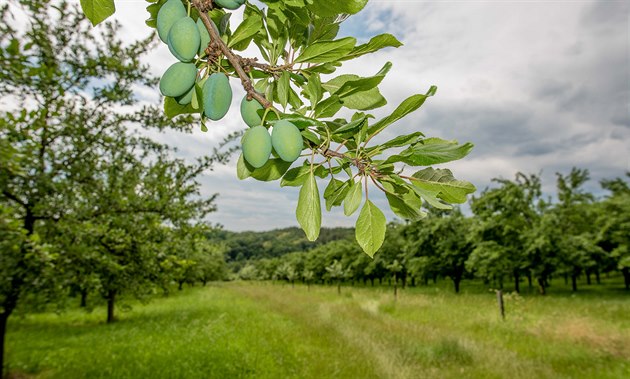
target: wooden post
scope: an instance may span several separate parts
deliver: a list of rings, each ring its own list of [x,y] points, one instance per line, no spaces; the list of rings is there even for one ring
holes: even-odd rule
[[[500,312],[502,319],[505,320],[505,310],[504,305],[503,294],[502,290],[498,290],[497,292],[496,290],[497,295],[497,299]]]

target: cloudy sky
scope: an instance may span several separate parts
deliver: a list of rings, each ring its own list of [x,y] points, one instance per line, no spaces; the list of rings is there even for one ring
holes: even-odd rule
[[[341,34],[356,36],[362,43],[375,35],[386,32],[396,35],[404,44],[402,48],[386,50],[348,63],[336,74],[354,73],[364,76],[373,75],[387,60],[395,64],[380,88],[390,104],[374,112],[378,119],[388,114],[405,98],[416,93],[423,93],[433,84],[439,87],[438,93],[416,113],[392,126],[388,136],[422,130],[426,135],[472,142],[477,146],[463,161],[448,164],[457,178],[470,181],[481,190],[490,185],[493,177],[512,178],[517,171],[542,174],[545,193],[553,196],[556,172],[567,173],[573,166],[590,169],[592,179],[588,188],[598,193],[600,179],[622,176],[630,167],[630,2],[609,0],[589,1],[447,1],[371,0],[365,10],[344,22]],[[260,183],[252,180],[240,181],[236,178],[235,158],[231,164],[217,167],[202,178],[204,194],[219,193],[218,203],[219,211],[211,215],[209,221],[220,223],[230,230],[262,230],[297,225],[294,214],[298,195],[298,189],[279,188],[279,183]],[[192,157],[208,152],[227,134],[243,128],[237,107],[243,93],[235,79],[231,84],[235,92],[233,108],[223,121],[210,125],[209,133],[196,132],[192,135],[167,134],[159,137],[178,148],[181,156]],[[130,39],[145,37],[151,31],[143,25],[145,1],[118,0],[117,17]],[[158,76],[175,60],[163,44],[148,60]],[[352,226],[358,216],[347,218],[339,210],[324,214],[323,226]],[[376,203],[387,209],[385,198],[377,198]],[[157,91],[145,94],[158,102]],[[388,210],[388,219],[395,218]]]

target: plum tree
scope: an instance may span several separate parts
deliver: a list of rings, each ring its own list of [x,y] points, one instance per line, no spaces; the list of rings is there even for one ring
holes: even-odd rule
[[[241,142],[243,152],[237,163],[237,177],[266,181],[281,180],[281,186],[301,186],[296,216],[308,239],[317,239],[321,225],[322,209],[319,187],[316,178],[329,180],[323,195],[327,210],[343,204],[347,215],[354,214],[363,203],[356,225],[356,241],[370,257],[383,245],[387,221],[383,213],[370,198],[369,186],[383,191],[392,211],[402,219],[417,220],[425,215],[421,208],[425,202],[438,209],[451,209],[451,204],[464,203],[475,188],[471,183],[456,179],[450,170],[430,167],[463,158],[469,154],[474,145],[425,136],[420,130],[385,140],[383,132],[422,106],[438,90],[434,85],[423,93],[410,95],[388,115],[379,119],[369,112],[387,105],[387,101],[378,88],[393,65],[387,61],[373,76],[362,77],[354,74],[333,75],[343,63],[388,48],[397,48],[403,45],[392,35],[385,32],[360,45],[353,36],[338,38],[341,23],[364,8],[369,0],[261,0],[264,6],[244,0],[148,0],[150,17],[146,22],[149,27],[156,27],[162,41],[166,39],[176,57],[195,66],[197,82],[174,83],[174,74],[167,70],[162,80],[166,89],[176,87],[177,91],[161,91],[165,96],[165,114],[170,117],[193,114],[199,115],[202,130],[207,132],[207,123],[223,119],[231,105],[232,95],[228,77],[238,78],[246,93],[240,109],[244,124],[250,126]],[[95,25],[113,12],[113,0],[91,1],[91,6],[83,9]],[[239,53],[252,45],[259,49],[259,57],[243,57]],[[242,13],[242,22],[235,26],[231,25],[233,9]],[[192,37],[189,41],[180,35],[180,23],[187,26],[181,34]],[[269,159],[272,145],[279,158]],[[192,22],[180,20],[189,18],[196,22],[197,28],[193,31]],[[306,159],[290,168],[301,155]],[[410,171],[413,167],[424,167],[416,172]],[[274,131],[270,142],[269,129]]]

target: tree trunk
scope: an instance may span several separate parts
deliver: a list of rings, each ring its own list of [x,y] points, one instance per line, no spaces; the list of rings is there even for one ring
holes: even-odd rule
[[[622,271],[624,278],[625,284],[625,288],[626,290],[630,290],[630,268],[626,267],[622,269]]]
[[[411,281],[411,287],[415,287],[416,285],[416,277],[414,276],[412,276]]]
[[[179,281],[178,284],[178,290],[181,291],[183,290],[183,283],[184,283],[183,281]]]
[[[405,289],[406,287],[407,278],[407,274],[405,273],[403,273],[401,280],[402,278],[402,289]]]
[[[20,290],[24,282],[23,274],[17,274],[12,277],[8,295],[6,296],[2,305],[3,309],[2,313],[0,313],[0,378],[4,378],[4,363],[5,339],[8,319],[17,305],[19,297]],[[23,220],[23,227],[26,232],[26,236],[29,237],[33,235],[36,221],[35,215],[30,207],[26,207],[25,210],[26,213]],[[20,250],[21,256],[17,263],[18,270],[26,269],[26,265],[23,258],[27,256],[28,252],[27,244],[23,243]]]
[[[202,280],[202,285],[205,287],[207,283],[207,280],[205,279]]]
[[[397,299],[397,281],[395,281],[394,286],[394,297],[396,301]]]
[[[370,278],[371,286],[374,287],[374,278]]]
[[[115,307],[115,300],[116,292],[114,291],[110,291],[108,292],[107,301],[107,323],[111,323],[115,321],[114,311]]]
[[[591,281],[591,275],[590,271],[587,271],[586,274],[587,281],[587,285],[591,285],[592,284]]]
[[[541,277],[540,277],[537,279],[539,287],[539,291],[541,295],[545,295],[546,294],[546,290],[545,279]]]
[[[566,273],[565,272],[564,277],[565,285],[568,285],[568,274]]]
[[[577,290],[577,276],[578,275],[575,274],[571,275],[572,285],[572,291],[576,292]]]
[[[516,270],[515,269],[513,274],[514,276],[514,285],[515,291],[516,293],[520,293],[520,276],[518,271]]]
[[[86,290],[81,290],[81,294],[80,307],[84,308],[87,307],[87,301],[88,291]]]
[[[4,355],[5,339],[7,323],[10,313],[6,312],[0,313],[0,378],[4,378]]]
[[[528,282],[528,286],[531,290],[532,286],[532,275],[530,271],[527,275]]]
[[[460,287],[461,277],[457,276],[456,275],[453,279],[454,287],[456,293],[459,293],[460,289]]]
[[[601,283],[600,273],[599,270],[596,270],[595,272],[596,278],[596,282],[599,286]]]

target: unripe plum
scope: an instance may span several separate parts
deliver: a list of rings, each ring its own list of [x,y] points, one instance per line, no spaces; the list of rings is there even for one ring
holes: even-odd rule
[[[262,126],[257,126],[247,130],[242,139],[242,145],[243,157],[249,164],[255,168],[260,168],[268,161],[272,150],[272,145],[271,138],[266,128]]]
[[[178,20],[187,16],[186,9],[180,0],[168,0],[160,9],[157,16],[157,29],[159,37],[163,42],[167,43],[169,32],[174,23],[178,21]]]
[[[197,69],[195,65],[191,63],[187,63],[177,62],[169,67],[160,79],[159,88],[162,95],[172,97],[178,97],[187,93],[194,85],[197,73]]]
[[[285,120],[280,120],[274,125],[272,133],[272,144],[274,149],[282,160],[289,162],[293,162],[298,159],[303,149],[303,138],[298,128],[290,122]]]
[[[206,116],[212,120],[217,121],[223,118],[227,113],[230,107],[232,100],[232,90],[230,86],[228,77],[222,73],[215,73],[209,76],[202,89],[203,95],[204,112]]]

